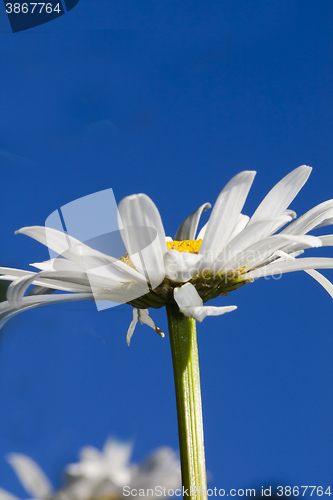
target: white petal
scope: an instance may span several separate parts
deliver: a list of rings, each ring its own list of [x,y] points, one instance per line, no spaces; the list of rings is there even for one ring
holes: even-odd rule
[[[188,252],[180,252],[176,250],[169,250],[164,256],[165,273],[166,277],[176,282],[183,282],[187,281],[198,272],[200,263],[203,257],[203,256],[195,254]]]
[[[305,234],[311,230],[315,228],[320,226],[325,220],[330,219],[333,215],[333,200],[329,200],[314,207],[294,221],[285,229],[281,232],[284,234]]]
[[[39,305],[43,304],[58,303],[75,301],[88,300],[93,299],[93,293],[70,293],[66,294],[46,295],[30,296],[23,297],[22,304],[23,306],[33,304],[38,301]],[[1,311],[1,307],[3,303],[0,303],[0,313]]]
[[[106,442],[103,448],[103,454],[110,466],[116,469],[127,468],[133,451],[133,443],[129,442],[121,442],[115,439],[109,437]]]
[[[24,227],[16,231],[15,234],[24,234],[36,240],[60,255],[61,255],[68,251],[70,248],[80,244],[81,242],[75,238],[72,237],[63,232],[50,228],[42,226],[31,226],[29,227]]]
[[[298,250],[300,251],[292,252],[289,254],[287,254],[291,257],[295,257],[295,258],[299,256],[300,255],[304,254],[304,250]]]
[[[322,245],[320,238],[309,236],[286,235],[278,234],[261,240],[252,245],[229,260],[220,270],[225,269],[225,270],[234,272],[245,266],[249,270],[261,265],[277,251],[283,249],[288,246],[290,241],[298,244],[300,248],[317,247]]]
[[[83,267],[70,260],[62,258],[56,258],[54,259],[50,259],[46,261],[35,263],[29,264],[34,267],[40,270],[45,271],[82,271],[86,270]]]
[[[125,484],[130,484],[132,477],[132,467],[129,463],[133,449],[133,445],[131,442],[125,443],[109,438],[103,448],[103,455],[107,469],[107,476],[113,483],[119,487],[121,487]]]
[[[244,230],[248,223],[250,219],[248,216],[241,214],[240,214],[237,221],[235,226],[226,243],[228,243],[240,233]]]
[[[208,221],[201,229],[196,239],[197,240],[201,240],[199,239],[203,240],[207,229],[208,223]]]
[[[88,280],[86,274],[81,271],[79,273],[67,273],[61,276],[65,281],[55,279],[61,275],[54,273],[47,274],[48,278],[40,278],[40,273],[16,269],[6,268],[0,268],[0,273],[7,273],[4,275],[0,276],[0,279],[4,279],[12,281],[16,280],[18,277],[27,278],[34,277],[33,283],[36,285],[44,286],[65,291],[71,291],[75,292],[86,291],[86,292],[90,291],[89,281]]]
[[[296,256],[302,254],[304,249],[317,247],[324,246],[330,246],[330,240],[328,239],[324,240],[324,236],[314,237],[321,243],[317,245],[313,239],[312,243],[310,239],[308,242],[308,245],[306,240],[300,238],[309,238],[309,236],[301,235],[288,235],[283,232],[276,236],[290,236],[295,239],[294,242],[291,238],[290,242],[282,246],[281,249],[282,250],[290,255],[291,254],[296,257]]]
[[[333,268],[333,258],[302,258],[300,259],[296,259],[292,262],[286,261],[281,262],[280,260],[272,263],[264,267],[255,270],[248,273],[244,274],[245,279],[252,279],[265,276],[278,275],[284,273],[312,269],[326,269]]]
[[[87,278],[87,275],[85,274],[81,276],[77,274],[74,276],[64,276],[62,273],[61,278],[63,279],[55,279],[57,275],[46,278],[40,278],[38,274],[33,281],[33,285],[49,288],[56,290],[71,292],[87,292],[85,293],[91,292],[91,287]]]
[[[7,459],[10,464],[13,468],[22,484],[28,493],[39,499],[46,499],[52,494],[53,490],[51,484],[46,476],[39,466],[28,456],[20,454],[10,454]]]
[[[328,225],[332,225],[333,223],[333,219],[332,217],[330,218],[325,219],[322,223],[316,225],[316,228],[324,227]]]
[[[42,272],[28,276],[17,278],[9,285],[7,292],[7,297],[8,301],[12,307],[17,308],[21,307],[21,302],[24,295],[29,286],[32,284],[39,286],[44,286],[58,290],[73,292],[91,292],[91,288],[88,281],[85,273],[60,273],[56,272],[50,273],[47,271],[42,271]]]
[[[94,295],[91,293],[72,293],[70,294],[44,295],[39,295],[33,296],[23,297],[22,302],[22,307],[18,308],[14,308],[9,305],[8,301],[4,301],[0,303],[0,330],[7,321],[16,315],[26,310],[45,305],[53,303],[57,303],[93,299]]]
[[[181,486],[181,477],[180,464],[178,456],[173,450],[167,447],[163,447],[155,451],[140,467],[131,483],[131,487],[138,490],[142,489],[146,490],[150,488],[154,490],[156,487],[175,490]]]
[[[292,219],[296,219],[297,217],[297,215],[295,211],[288,209],[285,212],[285,214],[290,216]]]
[[[178,241],[187,240],[194,240],[197,230],[200,219],[202,213],[211,208],[210,203],[205,203],[185,219],[181,225],[178,229],[175,236],[174,240]]]
[[[1,275],[0,278],[1,281],[14,281],[16,278],[17,280],[17,276],[9,275]]]
[[[86,271],[84,268],[69,260],[60,258],[50,260],[43,263],[36,264],[35,266],[51,272],[45,272],[42,276],[48,279],[54,279],[55,288],[68,291],[90,291],[90,288],[103,288],[107,290],[118,289],[120,284],[127,284],[129,287],[131,284],[140,285],[143,291],[135,297],[131,296],[128,300],[131,300],[148,292],[148,287],[146,279],[134,269],[118,259],[112,262],[102,263],[102,265]],[[56,281],[56,279],[66,281],[73,284],[73,288],[64,285],[63,282]],[[89,286],[89,290],[81,288],[77,285]],[[50,284],[47,280],[43,280],[46,284]],[[37,277],[34,283],[37,284]],[[41,276],[40,272],[37,276]],[[52,273],[52,266],[54,270]]]
[[[119,204],[120,225],[126,229],[126,227],[139,227],[152,228],[156,230],[158,235],[163,253],[167,252],[167,247],[165,239],[166,237],[162,221],[158,209],[152,200],[146,194],[140,194],[136,195],[132,195],[124,198]],[[147,233],[144,233],[141,241],[136,240],[139,236],[136,232],[134,237],[140,249],[147,247]],[[133,253],[138,250],[136,248]],[[130,238],[128,243],[131,243]]]
[[[203,306],[201,307],[189,307],[181,311],[185,316],[190,317],[200,322],[207,316],[219,316],[237,309],[237,306],[226,306],[222,307],[208,306]]]
[[[320,240],[321,239],[323,246],[333,246],[333,235],[325,235],[323,236],[319,236]]]
[[[30,276],[37,273],[35,273],[31,271],[27,271],[19,269],[3,267],[0,267],[0,274],[3,274],[15,276],[19,277],[24,276]]]
[[[221,251],[233,230],[240,214],[253,181],[256,172],[250,171],[244,171],[232,178],[219,195],[212,212],[202,244],[200,249],[199,254],[204,255],[204,259],[202,263],[202,268],[210,267],[214,261],[217,253]]]
[[[155,323],[149,315],[149,310],[147,309],[139,309],[139,320],[141,324],[145,324],[149,326],[157,333],[162,337],[165,337],[165,335],[159,327],[157,327]]]
[[[278,250],[274,253],[274,257],[275,256],[281,257],[282,260],[287,260],[291,261],[296,259],[291,255],[290,255],[283,251],[279,250]]]
[[[33,276],[19,278],[10,284],[7,291],[7,299],[10,307],[15,308],[20,308],[21,306],[22,299],[27,288],[28,288],[35,278],[34,274]]]
[[[80,462],[91,462],[100,463],[100,462],[103,458],[103,453],[99,450],[96,448],[92,446],[85,446],[79,451]],[[66,469],[69,467],[71,466],[67,466]],[[75,464],[78,465],[80,464]]]
[[[126,339],[128,346],[130,346],[130,342],[134,332],[136,325],[138,321],[138,309],[133,307],[133,319],[131,322],[127,332]]]
[[[118,263],[110,264],[110,266],[103,266],[100,268],[87,273],[92,290],[94,293],[96,299],[98,295],[104,294],[106,299],[108,299],[118,303],[125,303],[142,296],[149,292],[149,290],[146,279],[137,272],[135,279],[127,280],[129,279],[121,279],[122,269],[117,269],[119,265],[124,263],[120,262]],[[119,276],[118,278],[115,271],[119,272]],[[125,264],[123,265],[130,269],[132,269]],[[137,280],[136,277],[140,277],[140,280]]]
[[[164,273],[163,256],[167,251],[166,238],[161,218],[158,209],[150,198],[144,194],[139,194],[124,198],[120,203],[118,208],[119,212],[119,225],[123,227],[121,234],[126,248],[136,268],[143,274],[147,274],[147,278],[154,289],[164,280]]]
[[[33,283],[39,286],[44,286],[46,285],[57,290],[59,289],[72,292],[90,292],[91,290],[89,286],[75,284],[73,285],[70,283],[56,280],[48,279],[42,279],[43,276],[47,276],[50,274],[47,272],[42,272],[32,276],[25,276],[16,279],[12,282],[8,288],[7,293],[7,299],[11,307],[16,308],[21,307],[21,303],[24,295],[29,286]],[[58,274],[53,272],[52,278],[56,278]],[[60,277],[63,278],[63,273]],[[81,275],[78,277],[83,278]]]
[[[72,261],[77,265],[86,270],[90,270],[103,265],[108,265],[119,261],[113,257],[105,254],[94,249],[65,233],[51,228],[40,226],[34,226],[30,227],[26,227],[16,231],[16,234],[24,234],[40,242],[63,257]]]
[[[22,307],[18,309],[14,309],[10,308],[7,301],[1,303],[2,306],[5,302],[7,306],[6,308],[1,310],[0,313],[0,331],[6,323],[11,319],[22,312],[26,311],[27,310],[32,309],[39,306],[40,304],[38,303]]]
[[[280,225],[281,221],[286,221],[286,215],[274,218],[262,220],[249,225],[229,242],[223,250],[218,254],[212,267],[213,272],[217,272],[221,269],[223,269],[230,260],[235,258],[239,253],[245,250],[261,240],[268,237],[275,229],[276,225]],[[287,220],[290,220],[289,215]]]
[[[304,271],[308,274],[320,284],[329,294],[333,299],[333,284],[325,277],[320,273],[318,271],[311,269]],[[286,254],[285,252],[279,251],[275,253],[285,260],[295,260],[295,258],[291,255]]]
[[[280,216],[288,207],[305,183],[310,175],[312,168],[304,165],[292,171],[273,187],[258,207],[250,220],[250,224],[261,219],[270,217],[271,216]]]
[[[174,289],[174,298],[177,304],[181,311],[185,308],[195,306],[202,306],[203,302],[201,298],[195,288],[191,283],[187,283],[182,286]]]
[[[62,232],[49,228],[36,226],[21,229],[17,232],[25,234],[48,246],[53,250],[59,253],[63,251],[63,256],[74,262],[74,271],[78,267],[86,269],[91,287],[95,288],[101,286],[112,288],[118,287],[122,283],[127,283],[131,284],[134,280],[136,289],[137,287],[148,290],[146,279],[134,269],[119,260],[95,250]],[[145,294],[139,290],[134,292],[132,288],[129,295],[122,293],[117,302],[122,303]],[[59,259],[59,265],[64,267],[63,259]],[[55,266],[58,265],[56,258]],[[77,287],[73,289],[77,292]],[[100,282],[104,279],[103,284]],[[152,261],[153,265],[156,263]]]
[[[141,274],[145,276],[153,289],[160,285],[163,280],[165,276],[165,272],[163,260],[163,255],[158,237],[148,246],[141,251],[141,255],[131,255],[134,264],[141,273]]]
[[[207,306],[203,306],[203,302],[196,290],[194,286],[190,283],[186,283],[186,284],[179,288],[174,288],[174,298],[180,310],[185,316],[193,318],[200,322],[207,316],[214,316],[221,315],[234,310],[237,309],[237,306],[227,306],[221,307]]]
[[[0,500],[20,500],[19,498],[13,495],[5,490],[1,488],[0,489]]]
[[[306,272],[320,284],[329,294],[333,299],[333,284],[325,277],[320,273],[318,271],[311,269],[313,270],[308,270],[304,272]]]

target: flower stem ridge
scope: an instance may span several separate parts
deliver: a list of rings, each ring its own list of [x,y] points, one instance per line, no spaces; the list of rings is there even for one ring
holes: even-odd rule
[[[207,496],[207,487],[203,429],[200,381],[196,328],[196,320],[183,315],[176,304],[168,304],[166,308],[168,320],[174,375],[178,421],[182,478],[185,498],[192,500],[205,500]]]

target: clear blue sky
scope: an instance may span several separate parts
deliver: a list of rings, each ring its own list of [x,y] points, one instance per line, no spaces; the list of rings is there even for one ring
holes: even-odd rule
[[[28,269],[29,263],[48,259],[47,248],[13,231],[28,225],[43,225],[47,216],[62,205],[94,192],[112,187],[118,203],[124,196],[144,191],[157,203],[168,235],[173,236],[183,218],[204,202],[214,202],[225,183],[240,170],[252,169],[259,171],[244,210],[250,216],[265,194],[279,179],[302,163],[313,166],[311,178],[291,206],[298,214],[333,196],[333,79],[333,2],[326,0],[319,2],[288,0],[185,2],[168,1],[127,3],[119,0],[83,0],[66,15],[40,27],[12,34],[3,5],[0,14],[0,63],[1,265]],[[238,305],[238,310],[222,317],[205,319],[198,327],[207,461],[212,487],[237,488],[274,483],[294,485],[331,485],[333,472],[333,301],[306,273],[292,273],[279,280],[259,280],[218,301],[219,305]],[[124,338],[133,313],[127,305],[99,312],[91,302],[75,304],[56,305],[30,311],[12,320],[3,330],[1,347],[0,486],[24,498],[25,494],[5,459],[7,452],[27,453],[41,465],[56,488],[61,484],[63,465],[76,460],[79,447],[90,444],[101,448],[108,435],[135,441],[134,461],[140,461],[154,448],[165,444],[178,449],[176,415],[169,343],[145,326],[137,327],[129,349]],[[165,310],[150,312],[159,326],[167,332]],[[333,257],[333,248],[317,249],[316,255]],[[333,271],[325,274],[333,280]]]

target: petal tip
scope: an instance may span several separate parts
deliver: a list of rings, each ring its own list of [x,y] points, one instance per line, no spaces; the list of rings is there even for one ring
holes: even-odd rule
[[[155,331],[157,331],[155,332],[163,338],[165,337],[165,335],[163,331],[158,327],[156,327]]]

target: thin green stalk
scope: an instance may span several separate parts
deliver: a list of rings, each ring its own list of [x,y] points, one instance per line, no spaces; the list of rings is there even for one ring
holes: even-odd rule
[[[182,478],[184,493],[184,499],[197,500],[203,500],[207,498],[207,487],[204,444],[199,366],[196,331],[196,321],[183,315],[176,304],[168,304],[167,311],[173,365],[177,408]]]

